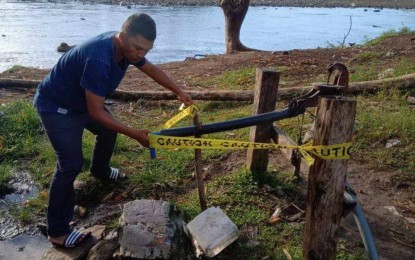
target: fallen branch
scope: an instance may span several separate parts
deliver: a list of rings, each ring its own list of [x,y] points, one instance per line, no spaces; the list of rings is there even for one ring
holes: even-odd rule
[[[401,87],[409,89],[415,88],[415,73],[393,78],[379,80],[367,81],[351,83],[348,90],[350,94],[369,93],[373,93],[381,89],[391,87]],[[254,91],[247,90],[245,91],[216,91],[209,90],[205,91],[186,91],[194,100],[227,101],[246,101],[253,102]],[[116,90],[112,96],[113,99],[119,99],[127,101],[133,101],[141,99],[150,100],[176,100],[177,98],[174,93],[167,91],[132,91]],[[34,88],[41,82],[34,80],[27,80],[2,78],[0,81],[0,88]],[[279,89],[278,97],[281,99],[288,99],[305,93],[311,90],[312,86],[305,87],[301,87],[285,88]]]
[[[0,79],[0,88],[36,88],[40,81],[36,80],[31,80],[17,79],[4,78]]]
[[[185,91],[195,100],[225,101],[252,101],[254,92],[252,91]],[[127,101],[133,101],[141,99],[152,100],[177,100],[177,95],[169,91],[130,91],[116,90],[110,98],[119,99]]]

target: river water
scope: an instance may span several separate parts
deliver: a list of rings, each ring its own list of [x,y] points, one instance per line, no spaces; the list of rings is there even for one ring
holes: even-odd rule
[[[199,54],[224,54],[224,16],[221,7],[182,7],[134,6],[130,7],[96,4],[83,4],[78,2],[62,3],[32,2],[13,2],[0,0],[0,72],[16,65],[50,68],[54,65],[61,54],[56,52],[56,48],[62,41],[74,46],[102,32],[119,29],[126,17],[135,12],[144,12],[149,14],[155,19],[158,29],[158,34],[154,48],[147,56],[154,63],[162,63],[181,60]],[[415,30],[415,10],[344,8],[304,8],[274,7],[250,7],[241,30],[241,40],[248,47],[266,50],[282,50],[316,48],[341,43],[350,26],[350,17],[352,17],[352,28],[345,43],[361,43],[368,38],[373,38],[390,29],[399,29],[405,26]]]

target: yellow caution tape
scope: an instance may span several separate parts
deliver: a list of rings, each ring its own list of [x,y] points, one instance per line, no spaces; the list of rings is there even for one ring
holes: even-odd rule
[[[185,109],[183,109],[180,113],[176,115],[165,123],[163,126],[164,129],[166,129],[170,128],[176,124],[178,122],[184,118],[188,116],[194,117],[197,113],[198,109],[193,104]]]
[[[284,148],[293,149],[298,149],[306,161],[308,165],[313,165],[314,160],[309,153],[313,154],[324,159],[349,159],[352,147],[351,143],[338,144],[325,146],[312,146],[311,144],[307,144],[298,146],[292,145],[283,145],[268,143],[259,143],[240,141],[209,139],[186,137],[177,137],[157,135],[149,135],[150,148],[163,148],[196,149],[286,149]]]

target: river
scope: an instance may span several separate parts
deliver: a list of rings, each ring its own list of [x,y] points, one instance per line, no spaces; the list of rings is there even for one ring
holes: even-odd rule
[[[61,42],[76,45],[102,32],[119,29],[126,17],[135,12],[144,12],[150,14],[157,23],[158,33],[154,48],[147,56],[154,63],[163,63],[171,61],[179,61],[197,54],[224,54],[224,16],[220,7],[209,6],[199,7],[195,6],[177,7],[144,6],[134,5],[129,8],[125,6],[96,4],[83,4],[78,2],[62,3],[32,2],[12,2],[0,0],[0,72],[17,65],[45,68],[51,68],[60,56],[56,49]],[[352,27],[345,43],[362,43],[366,39],[375,37],[388,30],[406,27],[415,30],[415,10],[346,8],[250,7],[241,30],[241,40],[248,47],[266,50],[283,50],[327,47],[331,44],[339,45],[350,27],[350,17],[352,17]]]

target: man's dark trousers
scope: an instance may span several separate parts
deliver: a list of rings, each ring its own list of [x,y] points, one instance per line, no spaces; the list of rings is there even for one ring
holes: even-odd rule
[[[50,141],[57,156],[57,162],[50,188],[49,197],[47,219],[48,223],[48,235],[52,237],[59,237],[68,234],[71,230],[69,224],[73,217],[75,203],[73,183],[82,169],[83,164],[82,143],[82,137],[84,129],[91,131],[96,137],[90,168],[91,175],[101,179],[108,179],[110,170],[109,166],[109,162],[112,155],[117,135],[117,133],[104,127],[91,119],[88,113],[80,114],[44,114],[40,113],[41,120],[45,131]]]

